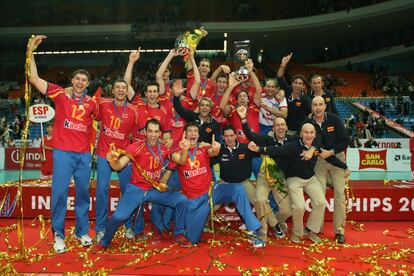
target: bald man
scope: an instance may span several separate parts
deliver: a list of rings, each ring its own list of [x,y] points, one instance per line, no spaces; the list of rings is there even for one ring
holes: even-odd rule
[[[335,157],[345,163],[345,155],[344,150],[349,146],[349,139],[345,129],[344,125],[338,116],[332,113],[326,111],[326,104],[324,98],[320,96],[313,97],[312,104],[311,103],[312,115],[304,122],[310,123],[314,126],[317,132],[317,138],[321,143],[321,150],[315,168],[315,174],[322,186],[324,193],[326,189],[326,183],[328,178],[332,180],[334,191],[334,211],[333,218],[335,238],[339,243],[345,243],[344,229],[345,231],[346,213],[345,184],[345,180],[349,175],[349,169],[336,166],[329,162],[329,158]]]
[[[314,125],[307,123],[300,128],[300,138],[296,138],[294,141],[288,142],[282,146],[258,147],[254,142],[250,142],[249,149],[263,154],[267,154],[273,158],[287,158],[286,166],[282,168],[285,174],[288,191],[291,198],[292,204],[292,219],[293,223],[291,241],[295,243],[300,243],[303,235],[307,236],[310,240],[317,243],[322,241],[318,235],[322,224],[324,211],[326,206],[326,202],[321,185],[315,176],[314,168],[317,160],[317,151],[308,161],[304,157],[304,152],[310,149],[316,136],[316,131]],[[312,209],[307,222],[306,228],[303,227],[303,218],[305,210],[305,205],[304,192],[306,192],[311,199]]]

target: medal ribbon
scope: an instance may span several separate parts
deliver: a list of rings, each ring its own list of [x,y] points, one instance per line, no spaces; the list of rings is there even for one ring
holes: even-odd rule
[[[122,123],[122,115],[123,115],[125,111],[127,106],[127,102],[125,100],[124,103],[123,108],[121,113],[120,114],[117,105],[116,107],[115,100],[113,100],[113,104],[115,112],[117,116],[121,121]]]
[[[198,144],[197,144],[192,153],[189,148],[188,153],[188,154],[190,158],[190,164],[192,168],[195,160],[195,159],[198,147]]]

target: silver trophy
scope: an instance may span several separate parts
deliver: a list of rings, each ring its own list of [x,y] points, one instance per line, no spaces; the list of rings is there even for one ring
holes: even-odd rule
[[[250,55],[250,42],[249,40],[246,40],[242,41],[236,41],[234,42],[235,48],[235,58],[240,61],[241,64],[239,69],[236,72],[236,79],[243,82],[248,80],[249,78],[249,72],[245,67],[245,62],[249,59]]]
[[[190,50],[190,47],[187,41],[185,34],[181,34],[183,35],[178,36],[175,42],[175,43],[174,47],[176,51],[179,55],[184,56],[188,54]]]

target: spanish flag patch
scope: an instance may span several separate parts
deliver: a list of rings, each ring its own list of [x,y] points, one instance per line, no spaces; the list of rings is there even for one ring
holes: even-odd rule
[[[327,132],[333,132],[335,130],[334,126],[331,126],[327,127]]]

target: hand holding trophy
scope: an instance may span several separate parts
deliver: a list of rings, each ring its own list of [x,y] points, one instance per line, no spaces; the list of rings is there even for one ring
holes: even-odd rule
[[[239,81],[243,82],[249,80],[249,71],[247,67],[246,69],[246,63],[248,62],[250,54],[250,42],[249,40],[246,40],[242,41],[236,41],[234,42],[235,46],[235,55],[236,59],[240,61],[241,65],[240,67],[236,72],[236,79]]]
[[[175,42],[175,49],[178,54],[184,57],[183,60],[184,60],[187,71],[191,69],[190,53],[190,49],[194,51],[194,53],[200,41],[203,37],[207,36],[208,32],[204,29],[202,27],[194,30],[194,34],[188,31],[178,36]]]

